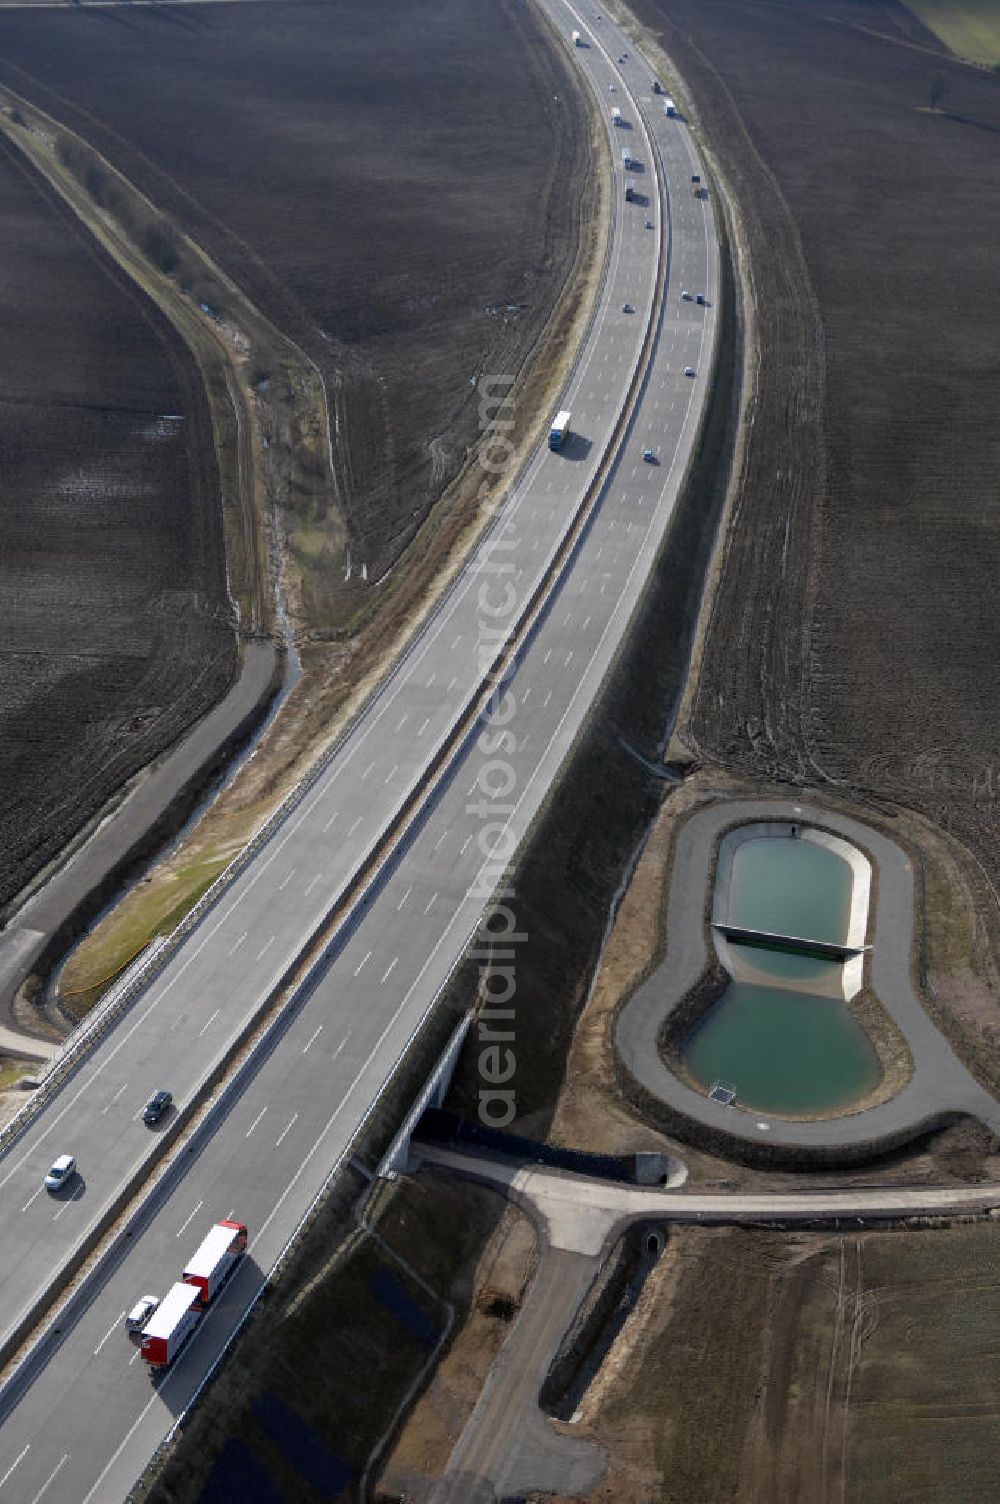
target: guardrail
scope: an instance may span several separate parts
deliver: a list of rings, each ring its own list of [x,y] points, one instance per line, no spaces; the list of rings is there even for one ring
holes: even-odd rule
[[[665,265],[663,231],[658,229],[656,286],[644,338],[603,457],[590,484],[552,552],[547,567],[476,686],[468,696],[417,786],[361,859],[297,953],[301,959],[349,893],[360,874],[388,848],[431,795],[443,772],[466,743],[470,715],[477,722],[484,688],[497,682],[499,665],[512,663],[562,576],[575,544],[600,497],[631,417],[648,364],[661,312]],[[449,589],[436,603],[424,624],[338,738],[272,812],[171,933],[92,1023],[88,1021],[78,1038],[69,1037],[66,1050],[29,1101],[0,1132],[0,1156],[7,1150],[92,1048],[164,968],[185,939],[227,891],[325,773],[375,699],[384,692],[422,642],[452,593]],[[660,226],[666,222],[666,197],[659,162],[638,102],[625,89],[642,122],[661,206]],[[501,510],[491,521],[466,565],[471,571],[506,518]],[[597,315],[598,299],[565,387],[572,380]],[[607,252],[601,278],[603,290],[608,274]]]
[[[477,686],[471,692],[433,756],[426,776],[388,823],[298,949],[279,982],[256,1007],[196,1089],[196,1097],[180,1117],[177,1133],[161,1144],[165,1151],[233,1056],[242,1048],[280,992],[294,983],[293,991],[192,1136],[184,1154],[195,1152],[208,1129],[258,1063],[312,986],[316,975],[384,875],[381,866],[371,871],[377,857],[383,861],[436,789],[443,772],[459,758],[478,729],[485,687],[496,682],[498,666],[509,667],[538,623],[602,495],[644,383],[662,311],[665,276],[664,240],[659,234],[656,284],[645,335],[605,451],[584,495],[553,548],[542,575]],[[176,929],[139,966],[93,1020],[87,1020],[28,1105],[0,1136],[0,1151],[5,1150],[30,1119],[59,1088],[86,1053],[163,969],[171,956],[322,775],[352,729],[354,722],[277,808]],[[148,1155],[70,1257],[3,1346],[9,1353],[16,1340],[20,1343],[137,1191],[158,1155]],[[180,1174],[180,1163],[170,1167],[115,1237],[114,1244],[71,1298],[72,1308],[108,1274],[124,1248],[123,1239],[131,1239]],[[357,1143],[455,972],[453,967],[399,1052],[395,1062],[352,1136],[352,1146]],[[1,1406],[54,1341],[67,1317],[64,1312],[59,1321],[44,1331],[0,1390]],[[267,1278],[275,1277],[306,1220],[341,1168],[349,1151],[339,1157]],[[348,909],[302,977],[294,977],[340,906]],[[652,166],[665,222],[665,191],[659,161],[650,141]],[[383,681],[383,689],[419,643],[421,632]],[[259,1297],[258,1293],[240,1321],[237,1332]]]

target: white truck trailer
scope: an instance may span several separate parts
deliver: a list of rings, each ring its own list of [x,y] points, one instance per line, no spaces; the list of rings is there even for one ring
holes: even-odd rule
[[[550,450],[558,450],[563,446],[570,430],[571,414],[569,410],[561,410],[556,415],[550,428],[548,441]]]
[[[183,1270],[182,1279],[190,1286],[195,1286],[201,1307],[207,1306],[213,1299],[245,1251],[247,1243],[247,1227],[240,1222],[225,1220],[214,1225]]]
[[[152,1368],[165,1368],[170,1364],[198,1325],[202,1311],[198,1290],[189,1283],[181,1282],[173,1285],[161,1302],[141,1332],[140,1348],[141,1356]]]

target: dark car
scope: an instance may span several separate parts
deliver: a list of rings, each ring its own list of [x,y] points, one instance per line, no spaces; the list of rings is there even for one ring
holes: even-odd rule
[[[146,1104],[142,1116],[143,1122],[148,1125],[154,1125],[162,1118],[172,1103],[172,1093],[167,1090],[160,1090],[155,1093]]]

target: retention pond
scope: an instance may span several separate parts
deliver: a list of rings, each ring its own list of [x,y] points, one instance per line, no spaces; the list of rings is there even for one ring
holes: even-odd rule
[[[682,1053],[686,1066],[707,1091],[717,1086],[735,1093],[739,1106],[795,1117],[833,1113],[868,1095],[880,1080],[880,1066],[868,1037],[853,1016],[847,1001],[861,987],[861,951],[866,925],[870,874],[866,859],[843,842],[807,827],[783,825],[738,828],[724,839],[720,853],[713,910],[716,950],[732,980],[720,999],[684,1042]],[[845,958],[832,958],[816,947],[845,947]],[[726,932],[736,929],[742,934],[739,942]],[[751,944],[741,938],[752,932]]]

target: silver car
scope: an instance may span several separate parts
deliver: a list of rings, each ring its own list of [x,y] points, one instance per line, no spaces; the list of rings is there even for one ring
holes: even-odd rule
[[[158,1297],[151,1295],[144,1295],[126,1316],[125,1321],[126,1328],[131,1331],[141,1330],[146,1324],[159,1305]]]
[[[45,1189],[51,1192],[59,1191],[72,1180],[76,1170],[75,1160],[71,1155],[63,1154],[56,1159],[50,1168],[44,1180]]]

